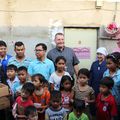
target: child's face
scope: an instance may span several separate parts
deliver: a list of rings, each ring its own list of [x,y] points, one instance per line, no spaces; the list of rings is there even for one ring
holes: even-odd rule
[[[43,84],[41,83],[38,76],[35,76],[32,81],[35,87],[38,87]]]
[[[88,81],[88,77],[86,75],[82,74],[81,73],[78,77],[77,83],[78,82],[80,84],[86,84]]]
[[[69,91],[71,89],[72,85],[70,81],[68,80],[66,80],[63,84],[64,89]]]
[[[101,62],[105,60],[105,56],[103,54],[99,53],[97,53],[97,57],[99,62]]]
[[[19,71],[18,72],[18,77],[21,83],[25,83],[26,81],[27,76],[27,72],[23,70]]]
[[[111,59],[107,59],[106,61],[107,67],[109,70],[116,70],[117,66],[116,63],[114,63]]]
[[[59,108],[61,103],[61,99],[59,98],[52,98],[51,103],[53,108],[55,109]]]
[[[103,94],[105,94],[109,92],[109,88],[108,87],[104,85],[100,85],[100,92]]]
[[[13,69],[8,69],[7,71],[7,75],[8,79],[14,79],[16,75],[16,71]]]
[[[38,115],[37,111],[32,113],[28,116],[28,120],[38,120]]]
[[[65,70],[65,61],[61,59],[56,63],[57,70]]]
[[[30,95],[31,94],[27,91],[23,89],[21,91],[21,96],[23,100],[24,101],[28,100],[28,99]]]

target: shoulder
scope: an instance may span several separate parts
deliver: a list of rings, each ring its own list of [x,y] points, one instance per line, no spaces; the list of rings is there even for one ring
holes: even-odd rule
[[[14,56],[12,57],[10,57],[9,62],[15,61],[16,59]]]
[[[54,48],[50,50],[49,50],[47,54],[47,55],[51,55],[51,54],[58,49]]]
[[[83,114],[82,112],[81,119],[84,118],[85,120],[89,120],[88,117],[84,112]]]

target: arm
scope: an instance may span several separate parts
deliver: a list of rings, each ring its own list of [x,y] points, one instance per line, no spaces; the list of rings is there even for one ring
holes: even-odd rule
[[[45,111],[45,120],[49,120],[49,113],[48,115],[47,111]]]
[[[78,73],[79,69],[78,63],[77,65],[74,65],[74,69],[76,77],[78,77]]]

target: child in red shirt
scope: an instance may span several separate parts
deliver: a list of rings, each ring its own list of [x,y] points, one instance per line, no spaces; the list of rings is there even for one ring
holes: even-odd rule
[[[50,99],[50,91],[49,93],[48,88],[47,90],[45,85],[44,87],[44,83],[45,79],[43,75],[39,74],[36,74],[32,76],[32,81],[35,87],[35,90],[32,97],[34,104],[38,111],[38,116],[40,120],[44,120],[45,118],[44,119],[45,114],[45,110],[48,106]]]
[[[110,77],[105,77],[101,80],[100,85],[100,92],[98,96],[97,95],[96,104],[96,109],[97,107],[96,112],[96,118],[97,116],[96,120],[113,120],[117,115],[117,108],[115,99],[110,92],[111,88],[113,87],[114,83],[113,79]]]
[[[13,110],[12,111],[14,118],[18,120],[25,119],[26,118],[25,115],[25,111],[26,107],[31,106],[29,105],[33,105],[33,103],[31,99],[30,98],[30,97],[33,93],[35,88],[33,84],[29,82],[28,82],[24,84],[21,90],[21,96],[17,97],[15,104],[13,106]]]

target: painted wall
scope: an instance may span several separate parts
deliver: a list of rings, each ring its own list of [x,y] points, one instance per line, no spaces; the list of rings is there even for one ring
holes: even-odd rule
[[[0,0],[0,11],[0,38],[5,40],[8,44],[9,53],[13,55],[13,45],[15,41],[19,41],[20,40],[24,42],[25,42],[26,48],[28,50],[26,54],[27,54],[31,57],[34,57],[34,51],[31,51],[38,42],[45,42],[50,50],[51,46],[51,40],[49,39],[50,23],[51,19],[53,22],[61,20],[62,22],[63,27],[71,26],[72,27],[98,27],[103,24],[106,25],[112,21],[113,19],[115,7],[115,3],[113,2],[103,2],[101,8],[102,9],[96,9],[95,4],[96,2],[92,0],[62,0]],[[116,21],[119,25],[120,23],[120,3],[117,4]]]

